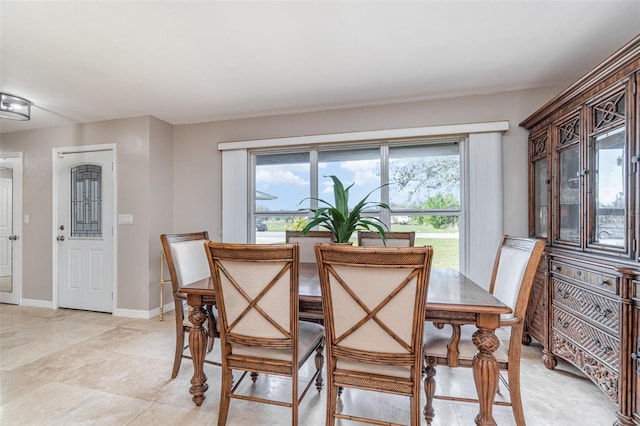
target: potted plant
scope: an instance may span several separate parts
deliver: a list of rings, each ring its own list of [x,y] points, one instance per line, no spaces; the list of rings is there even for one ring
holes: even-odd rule
[[[302,231],[303,235],[307,234],[310,230],[317,226],[327,229],[333,233],[336,243],[348,243],[352,235],[357,229],[376,230],[379,232],[384,243],[386,246],[386,236],[385,232],[386,226],[381,220],[375,217],[363,216],[363,211],[368,208],[378,208],[390,210],[390,207],[385,203],[367,201],[368,197],[375,191],[381,187],[376,188],[369,193],[350,210],[348,205],[349,197],[349,190],[354,186],[355,182],[345,188],[342,182],[336,176],[332,175],[330,177],[333,181],[333,185],[335,204],[332,204],[320,198],[308,197],[300,202],[309,199],[315,200],[325,205],[314,209],[309,210],[315,215],[307,224]]]

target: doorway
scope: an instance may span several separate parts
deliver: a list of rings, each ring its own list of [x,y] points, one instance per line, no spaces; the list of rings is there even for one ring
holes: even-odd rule
[[[60,307],[112,313],[114,305],[114,265],[115,251],[113,221],[115,209],[114,202],[114,150],[103,148],[78,152],[76,147],[74,151],[54,150],[54,240],[54,306]]]
[[[22,264],[21,260],[22,246],[21,234],[22,204],[22,153],[15,154],[0,154],[0,303],[20,304],[21,294],[21,280]]]

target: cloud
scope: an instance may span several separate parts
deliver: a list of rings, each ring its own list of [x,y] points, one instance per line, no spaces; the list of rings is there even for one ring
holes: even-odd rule
[[[310,183],[302,178],[302,177],[295,174],[290,170],[283,170],[281,165],[276,166],[262,166],[256,168],[256,183],[263,187],[267,187],[271,184],[279,184],[294,187],[299,187],[308,186]],[[308,174],[308,166],[306,170]]]
[[[377,186],[380,182],[380,165],[379,160],[363,160],[359,161],[345,161],[340,163],[341,168],[354,172],[354,178],[348,183],[355,181],[357,186],[363,186],[370,184]]]

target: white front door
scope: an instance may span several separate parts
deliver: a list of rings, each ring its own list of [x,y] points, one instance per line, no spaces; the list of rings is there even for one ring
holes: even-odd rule
[[[56,228],[58,306],[62,307],[104,312],[113,312],[113,158],[113,151],[100,151],[65,153],[57,153],[57,221]]]
[[[0,156],[0,302],[4,303],[19,304],[21,285],[21,265],[20,260],[21,246],[20,233],[21,199],[22,156],[4,157]]]

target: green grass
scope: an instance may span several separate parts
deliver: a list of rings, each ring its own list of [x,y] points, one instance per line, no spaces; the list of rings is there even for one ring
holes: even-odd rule
[[[450,268],[458,270],[459,268],[459,239],[420,238],[416,238],[415,242],[415,246],[431,245],[434,249],[434,256],[432,262],[432,268]]]
[[[423,225],[407,224],[409,225],[393,224],[391,226],[391,231],[396,232],[402,232],[411,231],[427,233],[453,233],[458,232],[458,228],[453,228],[437,229],[432,226],[427,224]],[[284,221],[269,220],[264,222],[268,225],[268,230],[274,232],[283,232],[287,229],[293,229],[293,225]]]
[[[399,224],[391,224],[391,231],[396,232],[401,232],[412,231],[426,233],[453,233],[458,232],[457,228],[436,229],[432,225],[428,224],[422,224],[422,225],[410,223],[405,225]]]
[[[432,267],[437,268],[448,268],[459,269],[459,239],[435,238],[416,238],[415,243],[416,246],[431,245],[434,247],[434,257],[432,263]],[[438,234],[458,232],[458,228],[436,229],[429,224],[421,225],[411,223],[406,225],[394,224],[391,227],[391,231],[413,231],[417,232]],[[268,226],[268,231],[275,232],[284,232],[287,228],[291,229],[293,227],[291,223],[287,223],[283,220],[270,220],[265,222]],[[351,241],[356,245],[357,235],[354,233]]]

